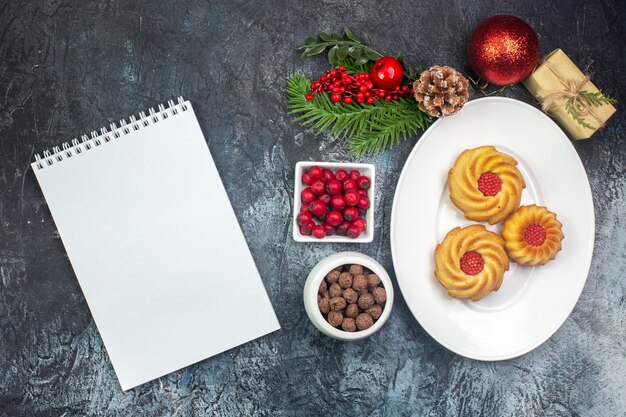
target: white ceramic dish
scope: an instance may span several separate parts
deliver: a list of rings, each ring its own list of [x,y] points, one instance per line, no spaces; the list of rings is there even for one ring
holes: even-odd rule
[[[379,263],[369,256],[355,252],[340,252],[327,257],[320,261],[311,271],[305,283],[303,294],[303,298],[306,312],[312,323],[323,333],[338,340],[351,341],[359,340],[367,337],[378,331],[389,318],[393,305],[394,297],[393,286],[390,278],[387,272]],[[345,264],[358,264],[363,266],[378,275],[384,288],[386,289],[387,299],[382,314],[376,322],[369,328],[365,330],[353,332],[347,332],[330,325],[323,316],[318,307],[317,300],[317,295],[320,284],[328,272],[337,267]]]
[[[373,241],[374,235],[375,185],[375,167],[371,164],[325,162],[305,161],[301,161],[296,164],[295,171],[294,194],[293,235],[294,240],[300,242],[315,242],[330,243],[334,242],[351,243],[368,243]],[[349,171],[357,169],[362,175],[369,176],[371,183],[368,193],[368,197],[370,200],[370,207],[367,211],[365,218],[367,229],[357,238],[336,235],[324,237],[323,239],[319,239],[312,236],[306,236],[301,234],[295,218],[300,212],[302,206],[302,202],[300,197],[301,191],[307,186],[302,183],[301,178],[303,173],[315,165],[335,171],[342,169]]]
[[[421,138],[408,158],[398,183],[392,212],[391,229],[391,245],[395,269],[400,288],[411,311],[423,328],[442,345],[463,356],[481,360],[502,360],[522,355],[543,343],[563,324],[575,305],[585,284],[593,252],[594,236],[594,211],[590,187],[583,165],[568,138],[552,120],[536,108],[515,100],[504,98],[484,98],[469,102],[457,115],[436,121]],[[434,276],[434,248],[452,227],[471,224],[450,201],[447,185],[447,173],[462,150],[482,145],[492,145],[516,158],[527,185],[523,193],[522,204],[546,205],[563,224],[564,239],[562,251],[547,266],[531,268],[512,263],[500,289],[477,302],[460,300],[449,297]],[[500,232],[501,225],[491,226],[484,224],[492,231]]]

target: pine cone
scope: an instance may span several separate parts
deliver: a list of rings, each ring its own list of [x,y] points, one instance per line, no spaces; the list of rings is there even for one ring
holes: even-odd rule
[[[450,67],[446,66],[433,66],[429,70],[423,71],[419,79],[414,82],[413,87],[415,94],[415,98],[419,104],[419,108],[430,115],[436,117],[443,117],[451,115],[460,110],[468,99],[469,95],[468,88],[468,81],[461,73]]]

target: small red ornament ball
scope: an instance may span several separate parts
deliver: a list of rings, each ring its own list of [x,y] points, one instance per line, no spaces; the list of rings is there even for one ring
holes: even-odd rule
[[[370,70],[370,79],[377,88],[385,90],[393,90],[401,84],[403,77],[403,66],[397,59],[389,56],[384,56],[375,62]]]
[[[508,85],[517,83],[528,77],[538,62],[539,54],[538,38],[532,28],[524,21],[514,16],[508,15],[496,15],[484,20],[474,29],[468,44],[468,57],[470,65],[479,76],[491,84],[500,85]]]

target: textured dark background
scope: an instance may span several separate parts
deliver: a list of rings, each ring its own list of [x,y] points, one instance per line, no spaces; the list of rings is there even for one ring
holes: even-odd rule
[[[573,314],[550,340],[524,357],[497,363],[483,363],[459,357],[439,345],[415,322],[399,292],[392,317],[379,334],[359,343],[339,343],[320,334],[307,320],[301,300],[302,285],[310,268],[326,255],[355,246],[328,244],[297,244],[291,239],[290,216],[294,164],[300,160],[351,160],[344,144],[313,137],[291,123],[286,113],[285,82],[293,71],[315,76],[327,66],[323,58],[302,61],[293,48],[320,31],[339,31],[345,23],[370,36],[377,49],[392,54],[404,50],[408,67],[444,64],[466,69],[465,45],[472,29],[484,17],[505,12],[525,18],[539,34],[542,55],[559,46],[582,68],[591,62],[597,86],[625,101],[625,1],[484,1],[433,2],[350,0],[340,2],[238,1],[4,1],[0,5],[0,416],[138,416],[247,415],[270,416],[319,415],[626,416],[626,153],[623,104],[604,130],[592,139],[575,143],[590,180],[596,211],[596,244],[589,278]],[[29,165],[35,153],[181,94],[191,100],[281,323],[283,330],[125,393],[121,391],[44,200]],[[378,209],[375,242],[357,248],[374,257],[393,272],[389,242],[389,220],[395,184],[416,137],[393,150],[364,160],[378,167]],[[503,94],[532,104],[532,98],[522,86],[514,86]]]

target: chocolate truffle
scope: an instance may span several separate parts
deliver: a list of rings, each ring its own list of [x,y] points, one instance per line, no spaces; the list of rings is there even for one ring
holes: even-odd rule
[[[326,314],[330,311],[330,299],[328,298],[323,298],[318,302],[318,306],[321,313]]]
[[[343,289],[348,288],[352,286],[353,278],[351,274],[347,272],[343,272],[339,277],[338,283]]]
[[[373,289],[380,285],[381,281],[378,275],[372,273],[372,274],[367,275],[367,279],[370,289]]]
[[[354,318],[344,318],[342,323],[341,326],[343,330],[349,332],[353,332],[357,330],[356,322]]]
[[[340,326],[343,321],[343,315],[341,311],[330,311],[328,314],[328,321],[333,327],[337,327]]]
[[[346,307],[345,312],[345,316],[351,318],[355,318],[357,317],[359,313],[359,309],[357,305],[358,304],[350,304]]]
[[[344,290],[342,295],[345,300],[346,300],[348,304],[352,304],[357,302],[358,300],[359,295],[356,291],[351,288],[348,288]]]
[[[374,297],[371,293],[365,293],[360,295],[357,303],[359,308],[365,310],[373,306],[375,302]]]
[[[383,308],[380,304],[376,304],[371,307],[365,311],[367,314],[371,315],[374,320],[378,320],[382,314]]]
[[[357,316],[356,320],[356,324],[359,330],[363,330],[367,329],[373,325],[373,319],[369,314],[365,313],[362,313]],[[330,318],[330,314],[329,312],[329,316]]]
[[[330,306],[331,310],[335,311],[339,311],[345,309],[347,304],[345,299],[342,297],[335,297],[330,299]]]
[[[329,293],[330,297],[332,298],[341,296],[343,291],[339,284],[338,283],[334,283],[330,286]]]
[[[367,290],[368,283],[366,278],[362,275],[356,275],[353,280],[352,284],[352,288],[356,291],[360,293],[362,293]]]
[[[373,289],[372,294],[374,297],[376,303],[381,304],[385,303],[387,297],[385,289],[381,287],[377,287]]]
[[[318,292],[320,294],[324,293],[327,289],[328,288],[327,283],[325,280],[322,280],[319,287]]]
[[[355,264],[350,266],[349,271],[352,275],[359,275],[363,274],[363,268],[361,265]]]
[[[337,282],[341,272],[339,270],[335,269],[334,269],[327,274],[326,277],[327,282],[330,284]]]

